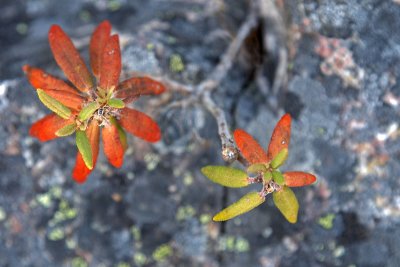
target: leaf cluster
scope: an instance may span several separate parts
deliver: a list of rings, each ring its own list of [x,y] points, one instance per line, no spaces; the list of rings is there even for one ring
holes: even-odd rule
[[[59,137],[69,136],[75,133],[78,151],[72,177],[79,183],[85,182],[96,163],[99,149],[100,132],[102,137],[104,152],[109,162],[116,167],[121,167],[123,163],[123,158],[127,145],[126,131],[148,142],[157,142],[161,137],[161,131],[157,123],[147,115],[137,110],[126,106],[142,95],[157,95],[165,92],[165,87],[160,83],[148,77],[135,77],[119,82],[121,70],[121,55],[118,35],[111,35],[111,25],[108,21],[104,21],[95,29],[90,41],[90,59],[91,73],[68,36],[58,25],[54,25],[50,28],[48,36],[51,50],[56,62],[73,86],[37,68],[26,65],[23,68],[31,85],[35,88],[39,98],[44,105],[53,112],[33,124],[29,133],[43,142]]]
[[[291,187],[297,187],[309,185],[316,181],[316,177],[309,173],[295,171],[285,172],[282,173],[279,169],[287,159],[290,140],[290,136],[291,118],[289,114],[285,114],[277,124],[273,132],[268,148],[267,153],[252,136],[245,131],[240,129],[235,130],[234,137],[236,143],[241,153],[248,163],[246,171],[226,166],[207,166],[202,168],[202,173],[209,179],[215,183],[228,187],[237,188],[246,187],[254,183],[258,183],[262,184],[262,188],[260,192],[252,192],[248,193],[237,201],[221,211],[213,217],[213,221],[225,221],[247,212],[262,204],[265,200],[267,195],[272,193],[273,197],[273,201],[275,205],[286,219],[291,223],[296,223],[298,215],[299,205],[298,201]]]

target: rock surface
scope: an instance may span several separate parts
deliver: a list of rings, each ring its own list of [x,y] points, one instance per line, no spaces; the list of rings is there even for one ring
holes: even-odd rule
[[[285,221],[270,199],[257,209],[223,225],[209,221],[227,203],[233,202],[249,190],[224,189],[207,180],[199,171],[206,164],[222,164],[215,120],[208,112],[200,107],[173,109],[158,106],[155,98],[140,99],[138,106],[148,111],[160,124],[164,133],[162,142],[152,146],[130,136],[129,141],[134,149],[128,151],[122,169],[113,169],[101,155],[98,166],[84,185],[75,184],[70,177],[76,154],[73,137],[42,143],[28,135],[29,126],[47,112],[24,77],[21,68],[26,63],[42,68],[52,74],[64,77],[51,55],[46,34],[51,24],[59,24],[72,38],[87,62],[89,37],[94,27],[104,19],[109,19],[121,38],[124,76],[137,72],[168,76],[183,83],[197,84],[213,70],[247,13],[246,1],[175,0],[171,1],[79,0],[61,1],[33,0],[2,0],[0,7],[0,195],[0,266],[266,266],[296,266],[300,267],[329,266],[400,266],[400,128],[400,1],[365,0],[361,1],[284,1],[290,40],[288,44],[293,54],[290,60],[289,80],[279,112],[290,112],[294,116],[289,158],[284,168],[308,171],[317,174],[318,184],[294,190],[300,202],[299,223],[292,225]],[[231,128],[244,128],[266,146],[278,117],[268,107],[266,97],[258,90],[247,65],[238,60],[213,96],[215,100],[225,111]]]

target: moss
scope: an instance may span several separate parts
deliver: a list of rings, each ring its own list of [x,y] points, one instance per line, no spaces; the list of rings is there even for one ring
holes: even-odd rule
[[[185,205],[187,206],[180,207],[177,212],[176,215],[176,220],[180,221],[185,220],[189,218],[192,218],[196,213],[195,209],[190,205]]]
[[[190,172],[186,172],[184,175],[183,182],[185,186],[190,186],[193,182],[194,178],[193,180],[193,176]]]
[[[72,259],[71,263],[71,267],[88,267],[88,265],[85,260],[79,257],[74,257],[76,258]]]
[[[66,240],[66,244],[67,248],[72,250],[76,248],[77,247],[77,243],[75,239],[71,238],[67,238]]]
[[[170,58],[170,65],[169,63],[170,69],[171,71],[176,73],[181,72],[183,71],[185,67],[182,59],[180,55],[176,54],[173,54]]]
[[[107,4],[109,10],[114,11],[116,11],[120,9],[121,7],[121,2],[117,0],[109,0]]]
[[[90,12],[89,12],[86,10],[82,10],[79,14],[79,18],[84,22],[89,22],[91,20],[91,16]]]
[[[52,198],[50,193],[43,193],[45,194],[40,194],[36,196],[36,201],[41,205],[46,208],[49,208],[51,206],[52,202]]]
[[[49,224],[50,226],[54,226],[62,222],[68,220],[73,219],[77,216],[77,212],[78,213],[76,209],[71,207],[70,206],[68,202],[64,200],[61,200],[57,211],[55,213],[53,217],[50,221]]]
[[[144,160],[146,163],[146,167],[148,171],[151,171],[155,169],[159,163],[160,161],[160,156],[156,154],[152,153],[149,153],[144,156]]]
[[[147,261],[147,259],[146,255],[140,252],[136,252],[134,255],[134,263],[138,266],[140,267],[141,266],[145,265]]]
[[[318,219],[318,224],[323,227],[323,228],[328,230],[332,229],[333,225],[333,221],[335,217],[335,214],[331,213],[330,213],[325,216]]]
[[[6,216],[6,213],[2,207],[0,207],[0,222],[4,220],[5,220]]]
[[[155,261],[158,262],[164,261],[167,258],[172,255],[172,251],[173,253],[171,246],[167,244],[164,244],[160,246],[153,252],[152,256]]]
[[[202,224],[206,224],[210,222],[212,217],[211,216],[210,214],[201,214],[200,217],[200,221]]]
[[[116,267],[130,267],[131,265],[129,263],[123,262],[121,262],[117,264]]]
[[[154,49],[155,45],[152,43],[147,43],[146,48],[146,49],[150,51]]]
[[[62,228],[56,228],[52,230],[48,235],[49,240],[56,241],[64,239],[65,235],[65,234]]]
[[[219,244],[219,249],[223,251],[237,252],[241,253],[242,252],[246,252],[250,250],[250,246],[248,240],[244,238],[240,237],[230,236],[226,236],[222,238],[221,237]]]
[[[28,25],[25,23],[18,23],[16,26],[16,31],[21,35],[26,35],[28,31]]]
[[[135,241],[140,241],[141,237],[141,233],[139,228],[135,226],[132,226],[131,229],[131,233],[134,238]]]
[[[62,188],[58,186],[54,186],[56,187],[52,187],[49,192],[52,196],[52,197],[57,199],[61,198],[62,192]]]
[[[235,246],[235,250],[238,252],[245,252],[249,251],[250,247],[249,242],[245,239],[240,237],[238,238],[237,238]]]

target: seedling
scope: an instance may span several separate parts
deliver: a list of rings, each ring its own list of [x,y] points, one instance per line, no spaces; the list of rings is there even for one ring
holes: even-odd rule
[[[160,83],[148,77],[134,77],[119,83],[121,68],[121,56],[118,35],[111,35],[111,24],[107,21],[103,21],[96,29],[92,35],[90,43],[90,64],[93,72],[92,76],[71,40],[58,25],[54,25],[50,28],[48,36],[51,50],[57,63],[73,86],[47,73],[40,69],[25,65],[23,69],[43,104],[53,112],[33,124],[30,129],[30,134],[43,142],[75,133],[78,150],[75,167],[72,176],[79,183],[85,182],[88,176],[96,164],[99,148],[100,130],[101,128],[104,152],[109,162],[115,167],[120,168],[123,163],[123,157],[127,147],[126,131],[148,142],[158,142],[161,137],[161,132],[157,123],[147,115],[137,110],[126,106],[142,95],[157,95],[165,92],[165,87]]]
[[[260,192],[250,192],[237,201],[220,212],[213,217],[213,221],[225,221],[247,212],[262,204],[265,200],[267,195],[272,193],[274,202],[276,206],[287,220],[291,223],[297,223],[299,205],[296,197],[291,188],[309,185],[316,181],[316,177],[309,173],[293,171],[282,173],[279,169],[287,159],[290,140],[291,122],[291,118],[289,114],[285,114],[277,124],[273,132],[268,148],[266,153],[255,139],[244,130],[238,129],[234,131],[234,138],[242,156],[246,159],[249,165],[245,171],[239,169],[223,166],[207,166],[201,169],[202,173],[212,181],[221,185],[234,188],[245,187],[254,183],[262,183],[262,188]]]

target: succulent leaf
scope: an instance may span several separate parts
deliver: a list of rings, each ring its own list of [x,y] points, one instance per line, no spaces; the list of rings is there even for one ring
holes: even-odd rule
[[[290,141],[291,125],[291,118],[290,114],[285,114],[279,121],[276,125],[273,132],[268,148],[268,159],[271,160],[275,158],[282,149],[286,148],[288,149]]]
[[[69,37],[58,25],[52,25],[49,31],[48,35],[50,47],[53,53],[55,59],[57,63],[69,80],[81,91],[85,92],[93,88],[94,84],[92,77],[82,58]]]
[[[221,166],[206,166],[201,169],[201,172],[209,179],[214,182],[222,185],[228,187],[236,188],[245,187],[249,185],[247,178],[248,177],[247,173],[241,170],[229,167]]]
[[[278,185],[283,186],[285,183],[284,177],[281,172],[277,171],[272,171],[272,177],[273,179]]]
[[[250,192],[234,203],[218,213],[213,218],[214,221],[225,221],[230,219],[247,212],[253,209],[261,204],[265,201],[265,198],[261,197],[259,193],[257,192]]]
[[[77,131],[76,132],[76,143],[79,151],[87,168],[91,170],[93,167],[93,161],[92,150],[90,142],[84,131],[79,130]]]
[[[63,127],[57,131],[56,132],[55,134],[59,137],[68,136],[74,133],[76,129],[76,124],[74,123],[67,125]]]
[[[263,173],[267,172],[268,168],[267,170],[267,165],[263,163],[256,163],[251,165],[247,168],[247,172],[250,173],[261,173],[259,172]]]
[[[285,172],[283,175],[285,180],[285,184],[289,187],[299,187],[308,185],[313,184],[316,180],[316,176],[313,175],[309,173],[301,172],[296,172],[298,171],[294,172]]]
[[[52,97],[46,93],[41,89],[37,89],[37,93],[41,101],[45,106],[58,115],[62,118],[64,119],[68,119],[71,115],[71,110],[65,106],[60,102]]]
[[[100,107],[98,103],[96,102],[91,102],[83,108],[80,112],[78,116],[79,120],[84,121],[91,117],[96,110]]]
[[[121,109],[119,108],[124,108],[125,106],[125,104],[122,100],[114,98],[112,98],[108,100],[107,104],[111,107]]]
[[[266,163],[268,162],[268,158],[266,153],[264,150],[254,138],[249,134],[245,131],[241,129],[238,129],[234,131],[234,138],[237,145],[243,156],[250,164],[261,163]]]
[[[280,167],[286,160],[288,156],[288,150],[287,148],[283,148],[274,158],[271,162],[270,165],[273,169],[276,169]]]
[[[298,212],[299,208],[299,204],[297,199],[294,193],[289,187],[286,186],[285,185],[281,191],[275,191],[273,194],[273,200],[276,206],[287,220],[291,223],[296,223],[297,221]]]
[[[159,141],[161,138],[161,131],[157,123],[152,118],[140,111],[134,109],[126,108],[121,109],[121,115],[119,120],[119,124],[128,132],[142,139],[153,143]]]

